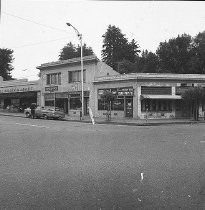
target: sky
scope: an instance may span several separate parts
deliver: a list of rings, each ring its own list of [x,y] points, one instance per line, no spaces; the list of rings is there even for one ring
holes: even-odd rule
[[[69,22],[78,29],[82,35],[84,43],[91,48],[100,60],[103,41],[102,35],[106,32],[109,24],[114,25],[120,28],[122,32],[130,40],[135,39],[139,45],[141,50],[147,50],[155,52],[160,43],[182,34],[186,33],[194,37],[200,32],[205,30],[205,1],[109,1],[97,1],[43,0],[1,0],[1,16],[0,39],[0,47],[12,49],[14,51],[13,55],[15,59],[12,64],[14,68],[12,72],[12,76],[17,79],[27,78],[29,81],[38,79],[38,74],[39,70],[35,68],[43,63],[57,61],[61,50],[67,43],[71,42],[78,46],[79,41],[74,30],[65,24]]]

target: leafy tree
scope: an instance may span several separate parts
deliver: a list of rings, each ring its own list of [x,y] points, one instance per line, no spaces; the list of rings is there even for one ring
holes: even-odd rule
[[[119,71],[119,64],[124,60],[122,59],[132,62],[134,62],[135,58],[140,51],[138,45],[134,39],[130,42],[129,43],[127,39],[125,36],[118,27],[110,25],[109,25],[107,30],[106,32],[102,37],[104,38],[103,43],[103,47],[101,55],[102,55],[102,60],[105,62],[114,69],[118,71]]]
[[[159,62],[160,70],[161,73],[167,72],[174,73],[188,73],[190,58],[191,60],[191,48],[192,38],[190,35],[184,34],[182,36],[178,35],[178,37],[176,38],[169,39],[169,41],[161,42],[156,52],[159,58]]]
[[[192,57],[190,61],[190,72],[201,74],[204,74],[205,72],[205,31],[204,31],[202,32],[201,32],[194,38],[192,46]]]
[[[143,51],[141,56],[136,59],[136,66],[137,72],[150,73],[155,73],[159,71],[159,61],[158,57],[155,53],[149,52],[146,50],[144,51]]]
[[[61,49],[59,57],[59,60],[65,60],[74,58],[82,56],[81,55],[81,48],[79,44],[76,48],[76,46],[70,42],[68,44]],[[83,48],[82,46],[83,50],[83,56],[87,56],[92,55],[94,54],[92,49],[91,47],[87,47],[87,46],[84,42]]]
[[[107,119],[108,121],[111,120],[111,107],[112,103],[116,98],[116,97],[113,93],[109,91],[105,91],[101,96],[101,100],[102,100],[107,104],[106,108],[107,106]]]
[[[137,63],[134,63],[129,61],[125,59],[124,59],[120,62],[118,62],[118,72],[122,74],[135,73],[137,72]]]
[[[12,63],[14,59],[13,56],[13,50],[5,48],[0,48],[0,76],[2,76],[4,80],[11,80],[12,78],[11,73],[13,69]]]
[[[199,110],[199,105],[205,102],[205,89],[201,87],[193,87],[187,90],[182,94],[182,98],[185,102],[186,104],[190,106],[192,111],[193,111],[193,115],[195,120],[198,120]]]

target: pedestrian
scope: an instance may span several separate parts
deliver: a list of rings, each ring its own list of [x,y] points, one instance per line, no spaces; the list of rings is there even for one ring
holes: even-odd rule
[[[31,118],[34,119],[35,117],[35,110],[36,106],[35,103],[32,103],[30,107],[31,111]]]

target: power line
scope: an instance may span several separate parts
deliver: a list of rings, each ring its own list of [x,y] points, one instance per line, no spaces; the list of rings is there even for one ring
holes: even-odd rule
[[[38,22],[23,18],[19,16],[15,15],[5,12],[2,11],[2,13],[6,14],[6,15],[14,17],[22,20],[30,22],[34,24],[35,24],[48,28],[55,30],[61,31],[65,33],[69,33],[66,31],[58,28],[52,27],[54,26],[49,26],[44,24],[38,23]]]
[[[65,38],[56,39],[42,42],[38,42],[29,44],[21,45],[22,46],[10,47],[16,49],[24,47],[32,46],[41,44],[46,43],[57,41],[62,40],[69,38],[71,37],[63,37]]]

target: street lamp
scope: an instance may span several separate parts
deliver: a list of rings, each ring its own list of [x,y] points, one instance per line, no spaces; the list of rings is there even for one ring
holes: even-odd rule
[[[81,82],[82,86],[81,84],[82,94],[81,93],[82,97],[82,100],[81,98],[82,102],[82,115],[81,119],[83,120],[84,116],[84,88],[83,88],[84,86],[83,81],[84,83],[83,78],[84,80],[83,75],[83,55],[82,40],[82,34],[80,34],[78,30],[71,24],[69,23],[65,23],[70,27],[72,27],[75,31],[80,41],[81,51]]]

